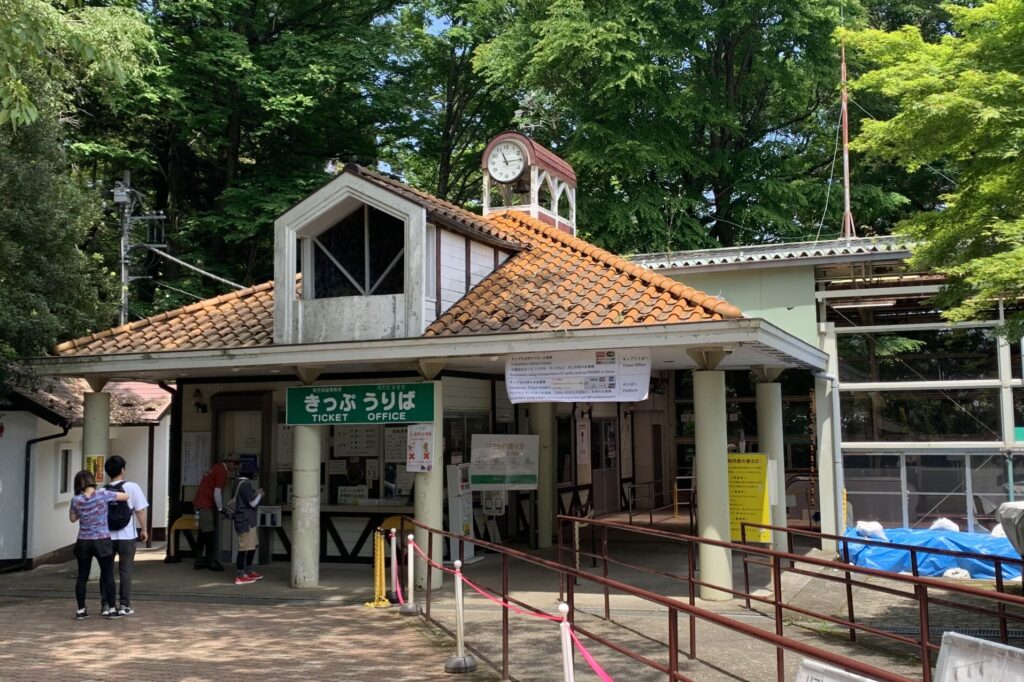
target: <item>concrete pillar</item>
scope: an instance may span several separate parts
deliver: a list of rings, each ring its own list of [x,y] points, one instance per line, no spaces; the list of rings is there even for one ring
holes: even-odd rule
[[[759,450],[768,455],[769,492],[771,525],[785,528],[787,524],[782,399],[781,386],[778,382],[758,382],[756,389],[757,434]],[[775,531],[772,535],[772,548],[778,551],[785,551],[787,546],[785,533]]]
[[[414,498],[415,519],[431,528],[443,530],[443,485],[444,471],[442,455],[443,451],[443,394],[441,381],[434,381],[434,406],[432,452],[437,453],[431,472],[415,473]],[[426,562],[418,558],[414,569],[416,588],[422,590],[426,590]],[[431,558],[439,566],[443,561],[443,538],[435,535]],[[418,528],[414,532],[416,544],[426,553],[428,547],[427,532]],[[432,569],[431,582],[432,589],[439,589],[443,583],[443,572],[439,569]]]
[[[537,499],[537,528],[538,548],[547,548],[553,545],[556,492],[555,476],[556,460],[555,452],[556,444],[554,403],[531,403],[529,407],[529,423],[530,433],[539,436],[539,461]]]
[[[320,526],[320,473],[323,431],[327,427],[308,425],[295,425],[294,430],[294,454],[291,504],[292,508],[291,585],[296,588],[318,587],[319,582]]]
[[[730,523],[727,446],[727,423],[724,372],[695,370],[693,376],[695,419],[695,460],[698,513],[698,536],[726,542],[731,540]],[[699,573],[702,581],[729,589],[733,587],[732,561],[731,550],[702,544],[699,549]],[[702,585],[700,597],[706,600],[727,600],[733,598],[730,593]]]
[[[828,377],[815,377],[815,403],[817,435],[816,469],[818,477],[818,506],[821,532],[825,534],[838,534],[842,531],[841,498],[836,492],[840,487],[842,463],[839,422],[840,416],[836,408],[839,404],[837,391],[830,377],[838,377],[838,357],[834,323],[820,324],[820,346],[829,356],[827,371]],[[823,539],[821,548],[826,554],[835,555],[838,551],[838,542]]]
[[[110,456],[110,438],[110,394],[102,392],[101,388],[84,394],[82,450],[83,457],[93,455]]]

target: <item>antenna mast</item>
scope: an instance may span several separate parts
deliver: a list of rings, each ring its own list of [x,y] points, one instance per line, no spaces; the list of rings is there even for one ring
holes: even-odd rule
[[[841,41],[841,118],[843,153],[844,208],[841,234],[843,238],[849,238],[856,237],[854,222],[851,210],[849,168],[848,121],[848,107],[847,74],[845,55],[845,45]]]

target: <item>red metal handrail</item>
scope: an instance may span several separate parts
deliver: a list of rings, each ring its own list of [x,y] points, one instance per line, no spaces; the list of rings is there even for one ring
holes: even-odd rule
[[[521,561],[557,573],[570,609],[568,619],[575,622],[575,584],[579,581],[587,581],[601,587],[605,592],[605,614],[610,614],[608,595],[611,590],[639,598],[667,609],[669,622],[668,661],[663,664],[600,635],[573,624],[577,632],[629,658],[668,675],[668,679],[686,682],[690,679],[678,671],[678,613],[686,613],[690,622],[690,649],[686,655],[691,659],[696,658],[696,619],[721,626],[776,647],[777,654],[777,682],[785,680],[784,651],[788,650],[884,682],[907,682],[911,679],[784,635],[782,617],[783,607],[780,583],[776,582],[775,596],[776,623],[775,632],[770,632],[728,616],[695,606],[695,587],[706,584],[696,579],[695,550],[690,546],[687,581],[690,586],[688,603],[636,587],[607,577],[607,562],[603,563],[602,575],[593,575],[561,562],[563,525],[570,523],[592,524],[647,534],[657,534],[661,532],[586,518],[558,516],[559,561],[550,561],[523,552],[448,531],[438,530],[411,519],[409,523],[427,532],[428,536],[427,556],[431,556],[434,536],[449,538],[452,549],[457,544],[460,558],[466,541],[502,556],[502,584],[499,591],[477,582],[481,587],[501,596],[505,601],[537,612],[546,610],[510,597],[508,581],[511,560]],[[502,675],[508,679],[510,651],[507,609],[502,609]],[[435,622],[431,615],[432,571],[427,571],[424,617]],[[781,576],[781,563],[787,559],[802,560],[800,556],[775,553],[775,574]],[[692,536],[677,535],[673,537],[695,544],[706,541]],[[602,540],[602,553],[607,558],[607,536]],[[734,545],[737,551],[749,549],[741,545]]]
[[[942,605],[1000,618],[1001,632],[1006,633],[1005,619],[1024,621],[1024,617],[1006,613],[1006,606],[1024,607],[1024,598],[1003,593],[996,593],[967,586],[955,585],[933,578],[909,576],[858,566],[747,545],[690,536],[666,531],[636,527],[610,521],[588,520],[592,526],[600,527],[604,535],[610,527],[626,533],[652,536],[695,545],[708,545],[726,548],[743,555],[745,580],[743,592],[709,584],[695,578],[692,569],[686,578],[650,569],[646,571],[688,583],[692,595],[695,586],[706,586],[728,592],[745,600],[748,607],[752,601],[773,605],[778,613],[780,606],[778,588],[771,599],[750,594],[748,562],[771,567],[774,574],[778,563],[781,578],[781,563],[788,563],[791,567],[801,563],[842,572],[845,578],[792,568],[788,570],[812,577],[846,583],[847,594],[851,595],[853,586],[862,587],[916,600],[920,630],[920,639],[910,639],[856,622],[853,616],[852,601],[848,600],[850,618],[844,619],[783,603],[781,609],[810,616],[848,628],[854,641],[858,630],[918,648],[922,664],[922,680],[929,682],[931,677],[930,652],[937,651],[938,645],[929,640],[928,619],[929,603]],[[929,589],[937,589],[995,603],[999,608],[991,610],[929,596]],[[883,587],[861,580],[853,580],[852,574],[866,577],[882,578],[909,586],[913,593]],[[622,563],[611,561],[604,550],[599,558],[603,563]],[[761,556],[761,561],[750,560],[747,555]],[[782,622],[781,615],[776,615],[776,628]],[[565,516],[559,520],[580,521]]]

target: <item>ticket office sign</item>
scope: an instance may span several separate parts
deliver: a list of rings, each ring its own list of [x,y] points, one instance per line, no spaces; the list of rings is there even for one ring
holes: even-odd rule
[[[411,383],[407,384],[384,384],[288,387],[286,402],[286,423],[290,425],[376,424],[432,422],[434,418],[434,383]]]
[[[622,350],[545,352],[508,355],[506,363],[506,383],[509,399],[514,404],[526,402],[623,402],[643,401],[647,396],[651,373],[651,362],[649,348]]]

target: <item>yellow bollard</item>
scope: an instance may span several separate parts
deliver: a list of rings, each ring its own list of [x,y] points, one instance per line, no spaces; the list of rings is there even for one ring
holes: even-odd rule
[[[385,576],[385,553],[384,546],[383,529],[379,528],[374,531],[374,599],[364,604],[365,607],[374,608],[382,608],[391,606],[391,602],[386,599]]]

